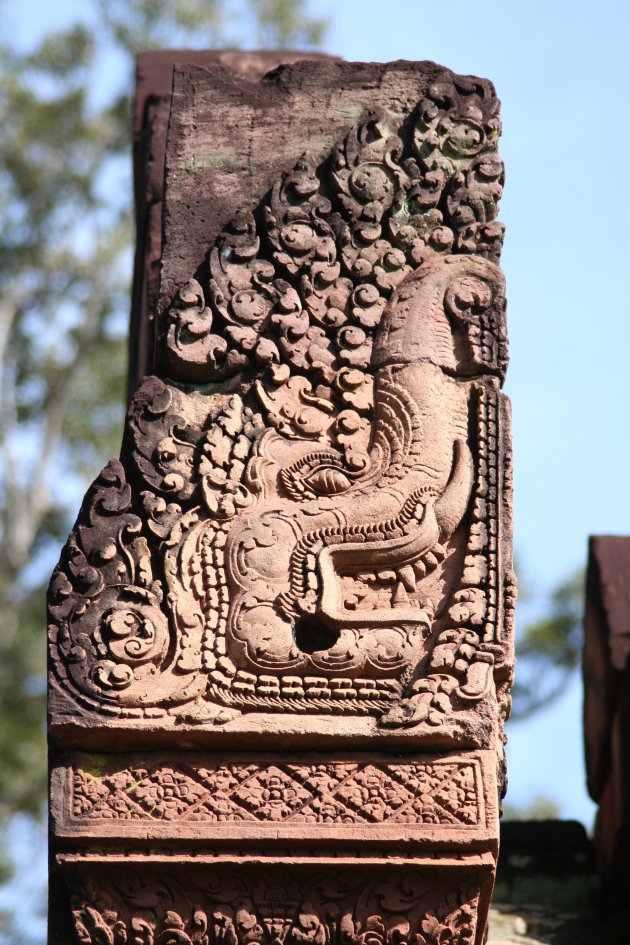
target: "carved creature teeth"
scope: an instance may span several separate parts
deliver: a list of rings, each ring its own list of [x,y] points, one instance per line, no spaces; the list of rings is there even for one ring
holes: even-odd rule
[[[399,581],[396,585],[392,599],[392,606],[395,608],[401,608],[409,606],[409,600],[407,592],[402,582]]]
[[[427,575],[427,569],[425,565],[422,560],[418,560],[418,561],[414,563],[413,568],[416,575],[417,579],[421,579]]]
[[[356,574],[356,578],[359,582],[370,584],[375,582],[377,575],[372,571],[367,572],[359,572]]]
[[[405,589],[410,592],[415,591],[416,585],[416,576],[413,567],[410,565],[406,565],[398,571],[398,577]]]
[[[439,562],[438,558],[435,555],[431,550],[424,555],[424,561],[428,568],[433,568],[437,566]]]

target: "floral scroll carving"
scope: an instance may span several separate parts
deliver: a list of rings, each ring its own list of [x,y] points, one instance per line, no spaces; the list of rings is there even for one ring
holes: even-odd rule
[[[504,281],[497,264],[504,230],[496,218],[504,174],[496,148],[500,130],[495,92],[481,79],[437,81],[403,122],[383,109],[369,110],[318,165],[305,153],[256,207],[238,209],[209,252],[207,272],[181,286],[167,314],[160,343],[161,378],[146,378],[130,407],[121,462],[112,461],[92,486],[50,587],[50,633],[53,673],[74,700],[100,715],[224,723],[247,712],[373,717],[380,727],[436,731],[449,716],[481,703],[505,707],[511,671],[510,617],[514,586],[504,536],[510,482],[503,434],[507,409],[499,389],[507,363]]]
[[[256,879],[250,869],[241,874],[227,869],[229,883],[207,869],[194,879],[162,874],[148,887],[137,872],[126,868],[117,882],[104,876],[96,898],[75,887],[73,910],[78,940],[86,945],[120,945],[130,942],[146,945],[176,941],[180,945],[268,945],[304,945],[311,942],[315,945],[393,945],[406,942],[416,945],[473,945],[476,941],[477,911],[483,879],[478,872],[449,893],[423,869],[383,873],[375,880],[333,867],[326,873],[312,871],[303,876],[300,883],[285,870],[276,869],[271,880]]]

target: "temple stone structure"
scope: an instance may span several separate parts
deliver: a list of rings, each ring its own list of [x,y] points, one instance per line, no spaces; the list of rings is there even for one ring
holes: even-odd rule
[[[585,636],[583,660],[585,717],[584,722],[585,752],[589,793],[598,806],[595,834],[595,842],[605,904],[609,912],[618,917],[627,939],[630,920],[630,907],[627,894],[630,887],[630,536],[599,536],[590,537],[585,612]]]
[[[166,53],[156,95],[140,89],[139,218],[131,389],[120,460],[111,460],[91,486],[51,581],[49,596],[51,819],[51,944],[224,945],[482,945],[498,853],[498,815],[505,779],[504,734],[513,668],[510,418],[501,388],[507,364],[504,279],[498,264],[504,228],[496,219],[503,180],[498,102],[492,84],[427,62],[346,63],[324,58],[279,66],[271,59],[187,61]]]

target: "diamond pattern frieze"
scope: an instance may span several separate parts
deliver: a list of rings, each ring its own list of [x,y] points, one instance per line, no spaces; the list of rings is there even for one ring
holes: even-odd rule
[[[105,820],[144,820],[178,822],[266,823],[289,824],[424,824],[474,826],[483,822],[483,794],[476,759],[427,759],[405,762],[365,761],[337,761],[324,764],[297,762],[278,763],[262,762],[198,763],[194,760],[138,766],[131,764],[112,771],[90,770],[87,760],[75,763],[69,771],[72,786],[69,816],[75,821],[87,824]]]
[[[390,819],[413,798],[413,794],[401,783],[392,779],[385,768],[378,769],[373,765],[366,765],[342,783],[333,796],[345,804],[346,809],[353,811],[359,817],[370,821],[383,822]]]
[[[275,765],[271,765],[249,779],[234,792],[233,799],[255,815],[259,820],[283,821],[288,819],[312,800],[314,795],[303,787],[290,773]]]

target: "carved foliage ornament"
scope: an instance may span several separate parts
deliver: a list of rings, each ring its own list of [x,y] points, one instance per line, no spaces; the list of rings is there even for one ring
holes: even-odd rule
[[[189,872],[181,878],[172,872],[156,875],[118,866],[118,879],[97,875],[89,891],[74,883],[73,911],[78,940],[86,945],[168,945],[339,945],[472,945],[476,941],[477,911],[482,880],[478,873],[449,892],[425,870],[383,873],[373,882],[359,872],[331,867],[326,874],[314,871],[296,878],[288,870],[278,870],[267,881],[251,870],[239,874],[230,870]]]
[[[497,264],[504,228],[495,219],[504,174],[496,149],[500,129],[493,90],[480,80],[436,83],[402,128],[383,110],[368,113],[316,168],[307,153],[277,182],[258,208],[238,210],[209,254],[204,285],[192,280],[181,288],[166,317],[161,356],[163,379],[146,378],[130,407],[122,462],[111,461],[89,491],[50,587],[50,636],[54,672],[76,700],[100,712],[129,717],[173,715],[190,722],[225,721],[242,711],[375,715],[382,725],[438,729],[447,713],[502,695],[509,678],[512,578],[501,545],[510,467],[500,445],[506,407],[498,390],[507,362],[504,283]]]

